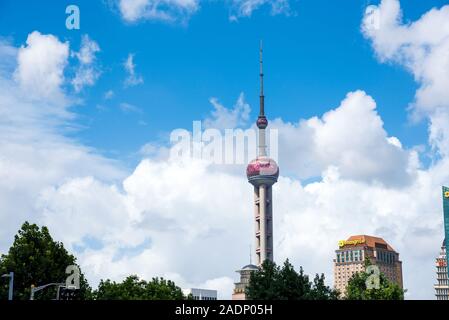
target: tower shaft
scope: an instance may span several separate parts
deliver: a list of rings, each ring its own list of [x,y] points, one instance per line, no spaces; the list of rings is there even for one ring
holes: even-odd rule
[[[266,135],[265,130],[265,129],[259,128],[258,131],[258,156],[261,157],[267,156]]]
[[[256,259],[256,263],[259,267],[265,260],[273,261],[273,229],[272,206],[272,187],[262,184],[254,187],[254,203],[255,225],[255,237]]]

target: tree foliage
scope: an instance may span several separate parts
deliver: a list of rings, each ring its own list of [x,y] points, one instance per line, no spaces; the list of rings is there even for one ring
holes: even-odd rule
[[[346,290],[346,299],[351,300],[403,300],[405,291],[396,283],[388,280],[384,274],[380,273],[379,277],[380,283],[379,288],[367,289],[366,283],[368,278],[371,274],[364,272],[358,272],[352,276],[348,283]],[[365,268],[371,264],[368,258],[365,261]]]
[[[180,287],[176,286],[174,282],[170,280],[166,280],[163,278],[154,278],[149,282],[139,279],[139,277],[135,275],[130,275],[123,282],[119,283],[113,282],[109,279],[105,280],[101,280],[97,290],[94,293],[94,298],[100,300],[181,300],[186,298],[183,293]]]
[[[26,300],[30,298],[31,285],[39,286],[50,283],[64,283],[68,275],[65,272],[67,266],[76,264],[76,258],[67,252],[62,243],[54,241],[51,236],[47,227],[40,228],[35,224],[30,224],[26,221],[15,236],[14,242],[7,254],[0,257],[0,274],[14,272],[14,299],[22,300]],[[88,299],[91,295],[91,290],[83,274],[81,272],[80,281],[80,290],[78,295],[80,299]],[[47,300],[56,298],[56,287],[50,287],[36,293],[35,299],[40,299]],[[8,286],[7,281],[0,281],[0,288],[0,299],[7,299]]]
[[[275,263],[267,260],[263,263],[259,271],[254,271],[251,275],[249,284],[246,290],[247,298],[253,300],[321,300],[338,299],[338,294],[335,290],[331,289],[324,284],[324,275],[316,275],[314,281],[310,282],[308,276],[304,274],[301,266],[298,274],[295,270],[287,258],[282,267],[277,266]]]
[[[339,297],[339,292],[325,285],[325,279],[324,274],[319,275],[317,273],[312,284],[312,289],[310,293],[310,299],[313,300],[337,300]]]

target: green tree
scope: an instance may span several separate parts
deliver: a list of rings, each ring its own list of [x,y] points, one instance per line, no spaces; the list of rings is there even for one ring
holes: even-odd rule
[[[176,286],[174,282],[170,280],[166,280],[162,278],[154,278],[149,282],[140,279],[135,275],[130,275],[123,282],[119,283],[113,282],[109,279],[105,280],[101,280],[97,290],[94,293],[95,299],[102,300],[179,300],[186,299],[180,287]]]
[[[319,275],[317,274],[314,279],[312,286],[312,289],[310,293],[310,299],[313,300],[334,300],[338,299],[339,295],[339,292],[325,285],[325,279],[324,274]]]
[[[259,300],[271,300],[277,298],[277,291],[278,279],[280,271],[278,266],[274,263],[268,260],[266,260],[259,271],[253,271],[250,277],[249,285],[246,289],[246,295],[248,299]]]
[[[313,283],[309,281],[309,277],[305,275],[301,266],[298,274],[295,270],[287,258],[281,269],[275,263],[267,260],[263,263],[259,271],[254,271],[251,275],[249,284],[246,290],[247,299],[258,300],[326,300],[338,298],[338,293],[324,285],[324,275],[316,275]]]
[[[374,288],[370,289],[367,288],[366,283],[368,278],[371,274],[364,272],[358,272],[352,276],[348,283],[346,290],[346,299],[351,300],[403,300],[405,291],[396,283],[388,280],[384,274],[380,272],[379,279],[379,289]],[[369,259],[365,259],[365,268],[372,264]]]
[[[302,266],[301,266],[298,274],[288,259],[284,263],[283,267],[279,271],[277,278],[276,291],[275,295],[277,295],[277,300],[300,300],[309,299],[311,292],[311,285],[309,281],[309,277],[304,274]],[[272,299],[276,299],[274,296]]]
[[[14,299],[23,300],[29,300],[31,285],[39,286],[50,283],[64,283],[68,275],[65,272],[67,266],[76,264],[76,258],[67,252],[62,243],[54,241],[46,227],[39,228],[36,224],[31,224],[25,222],[15,237],[14,242],[7,254],[0,257],[0,274],[14,272]],[[80,284],[79,299],[89,299],[91,296],[91,290],[82,272],[80,278]],[[56,298],[56,287],[50,287],[36,293],[35,299],[40,299],[47,300]],[[5,280],[0,283],[0,299],[7,299],[8,285]]]

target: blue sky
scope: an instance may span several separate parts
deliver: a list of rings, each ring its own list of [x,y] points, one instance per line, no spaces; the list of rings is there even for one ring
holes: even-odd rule
[[[82,34],[87,34],[100,45],[101,75],[95,87],[82,91],[83,105],[76,107],[77,122],[85,128],[73,134],[76,138],[110,156],[134,163],[133,154],[148,141],[167,142],[167,132],[179,127],[191,130],[191,121],[205,118],[212,109],[208,99],[215,96],[226,106],[231,106],[241,92],[245,93],[254,117],[257,111],[258,95],[258,50],[259,38],[265,42],[266,101],[270,118],[281,117],[286,121],[293,121],[321,114],[338,105],[348,91],[362,89],[375,98],[387,132],[396,136],[407,146],[426,143],[426,126],[424,122],[411,124],[408,119],[407,106],[413,99],[416,86],[411,75],[401,68],[376,61],[372,49],[360,31],[361,18],[366,6],[377,1],[296,1],[291,3],[291,15],[271,15],[268,6],[254,12],[250,18],[244,17],[235,22],[229,20],[230,9],[221,2],[207,2],[185,23],[168,23],[153,21],[124,22],[116,8],[106,1],[77,1],[81,14],[81,30],[66,30],[65,25],[65,8],[71,1],[4,1],[0,4],[2,37],[11,38],[17,46],[22,45],[31,30],[55,34],[62,40],[69,41],[72,48],[78,48]],[[423,1],[411,0],[402,3],[405,20],[415,20],[432,6],[441,6],[446,1],[436,0]],[[137,71],[144,79],[143,84],[129,88],[122,86],[126,75],[122,66],[129,53],[133,53]],[[120,103],[129,103],[141,109],[141,113],[123,113],[119,107]],[[105,101],[104,95],[109,90],[115,91],[112,100]],[[98,105],[105,107],[99,110]]]
[[[320,0],[236,0],[220,1],[187,0],[159,1],[164,5],[151,11],[152,0],[64,1],[23,1],[1,0],[0,5],[0,227],[0,252],[5,252],[24,220],[48,226],[53,236],[74,253],[93,287],[104,277],[119,281],[131,273],[148,279],[156,275],[168,277],[183,287],[218,288],[220,297],[230,298],[237,268],[248,263],[248,245],[253,241],[252,190],[244,174],[245,165],[213,167],[196,159],[182,163],[166,157],[170,131],[177,128],[192,130],[192,120],[249,128],[257,116],[259,87],[259,41],[263,38],[266,108],[271,127],[279,128],[279,182],[273,186],[275,260],[280,263],[288,257],[297,268],[301,264],[307,273],[325,273],[329,285],[333,281],[332,259],[338,241],[356,233],[381,236],[401,254],[407,298],[433,299],[434,265],[443,237],[441,186],[449,184],[449,1],[435,0],[330,1]],[[81,30],[66,30],[66,6],[76,3],[81,13]],[[368,28],[365,11],[370,4],[380,17],[379,28]],[[139,152],[148,143],[154,147],[152,155]],[[251,106],[250,118],[245,119],[246,102]],[[76,79],[84,81],[78,91],[73,84]],[[419,121],[412,120],[412,113],[421,115]],[[225,107],[217,109],[216,100]]]

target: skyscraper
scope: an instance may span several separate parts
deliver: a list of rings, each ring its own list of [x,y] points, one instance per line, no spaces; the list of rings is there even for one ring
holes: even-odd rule
[[[336,257],[334,260],[334,287],[340,291],[344,297],[347,285],[350,279],[355,273],[365,271],[365,266],[364,262],[367,257],[373,265],[377,265],[382,273],[384,273],[387,279],[398,284],[402,288],[403,284],[402,273],[402,263],[399,259],[399,254],[382,238],[364,235],[356,235],[344,240],[339,241],[339,249],[335,251]]]
[[[260,50],[260,106],[259,115],[256,123],[258,130],[258,140],[257,157],[248,164],[246,172],[248,180],[254,187],[254,209],[256,264],[259,266],[266,260],[273,261],[273,213],[272,190],[272,185],[277,182],[279,174],[279,169],[277,163],[272,159],[267,156],[266,136],[265,130],[269,124],[265,115],[264,105],[263,66],[263,61],[262,57],[263,51],[261,43]]]
[[[445,242],[444,244],[445,248],[449,248],[449,188],[444,186],[442,187],[443,199],[443,209],[445,238]],[[447,254],[446,257],[446,264],[449,265],[449,257]],[[449,270],[447,270],[448,274],[449,277]]]
[[[260,106],[259,115],[256,122],[258,130],[258,136],[257,157],[248,164],[246,172],[248,180],[254,187],[254,210],[255,232],[254,236],[256,259],[257,266],[250,264],[237,271],[240,275],[240,281],[235,284],[234,292],[232,296],[232,300],[246,300],[246,295],[245,291],[249,283],[251,273],[257,270],[265,260],[273,261],[273,219],[272,196],[272,185],[277,182],[279,174],[279,169],[277,163],[267,155],[267,150],[265,130],[268,124],[264,109],[263,64],[263,49],[261,42],[260,51]]]
[[[437,300],[449,300],[449,271],[448,267],[449,263],[449,257],[447,253],[447,250],[449,242],[449,188],[444,186],[442,187],[443,205],[444,229],[445,234],[445,238],[442,244],[440,254],[436,259],[437,282],[434,286]]]
[[[449,300],[449,284],[447,267],[446,244],[445,246],[446,241],[443,241],[441,248],[440,255],[436,259],[437,284],[434,285],[435,291],[436,296],[437,300]]]

